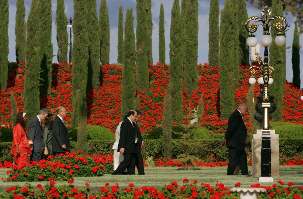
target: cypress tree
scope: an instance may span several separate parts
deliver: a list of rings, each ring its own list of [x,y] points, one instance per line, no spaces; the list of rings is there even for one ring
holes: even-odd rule
[[[209,23],[209,51],[208,58],[210,66],[218,66],[219,64],[219,4],[218,0],[210,0],[210,4]]]
[[[40,41],[39,45],[41,46],[41,50],[39,60],[40,58],[40,97],[42,97],[46,98],[48,94],[49,93],[50,93],[51,84],[52,70],[51,71],[52,65],[52,54],[51,31],[52,16],[51,11],[51,0],[46,0],[39,4],[39,12],[40,28],[39,26],[41,36],[40,37]],[[44,104],[40,104],[44,106],[46,105]]]
[[[220,88],[220,106],[221,116],[223,119],[227,119],[232,111],[234,110],[235,106],[234,93],[239,81],[239,32],[238,28],[239,28],[237,17],[238,8],[236,0],[226,0],[224,3],[224,8],[221,14],[220,37],[220,66],[222,67],[221,71]]]
[[[0,89],[4,89],[7,87],[8,71],[8,1],[4,0],[0,1]]]
[[[274,43],[276,42],[272,42],[269,53],[270,55],[270,65],[274,66],[275,71],[273,72],[273,76],[274,82],[270,91],[274,97],[275,98],[275,102],[277,106],[277,110],[273,113],[273,119],[275,120],[279,120],[283,117],[281,115],[282,111],[283,101],[284,90],[284,86],[286,79],[286,54],[285,47],[279,47]],[[274,16],[279,15],[283,15],[283,11],[282,2],[279,0],[272,0],[272,15]],[[275,38],[276,34],[272,32],[272,37]]]
[[[100,65],[99,60],[100,62],[99,56],[100,48],[100,44],[101,43],[95,42],[100,40],[99,31],[95,28],[98,27],[98,20],[96,10],[96,1],[94,0],[88,0],[87,4],[88,8],[87,24],[87,28],[89,39],[89,50],[91,69],[92,73],[88,74],[93,76],[90,78],[91,84],[94,89],[100,85]]]
[[[173,114],[173,121],[180,122],[182,122],[181,121],[183,117],[182,102],[182,90],[181,86],[182,76],[182,41],[182,33],[182,23],[180,23],[182,17],[181,16],[180,9],[179,0],[175,0],[173,5],[172,12],[171,22],[170,39],[170,62],[171,64],[169,68],[170,76],[170,83],[171,85],[169,89],[169,94],[174,97],[172,97],[172,101],[171,103],[172,107],[175,112],[175,114]]]
[[[248,65],[249,63],[249,51],[248,47],[246,43],[246,40],[248,36],[248,33],[244,27],[246,21],[248,17],[246,5],[246,0],[241,0],[237,2],[239,7],[238,8],[238,17],[239,23],[238,21],[239,29],[239,46],[240,44],[239,48],[240,64],[244,64]]]
[[[124,39],[123,40],[124,35],[123,22],[124,24],[123,19],[123,7],[121,6],[119,7],[118,26],[118,63],[123,64],[124,62],[124,49],[123,45]]]
[[[148,39],[148,31],[147,20],[148,16],[146,16],[147,12],[146,5],[145,5],[148,0],[147,1],[143,0],[137,0],[137,26],[136,30],[137,32],[136,36],[137,42],[137,66],[136,77],[137,89],[140,90],[144,90],[148,88],[149,86],[148,62]]]
[[[164,7],[162,3],[160,8],[159,31],[159,59],[160,63],[166,64],[165,63],[165,29],[164,24],[165,26],[164,17]]]
[[[135,46],[135,36],[133,22],[133,17],[132,10],[130,9],[128,10],[127,11],[126,17],[125,32],[125,36],[124,49],[125,55],[124,60],[125,58],[124,68],[122,76],[122,113],[124,113],[129,110],[135,108],[135,94],[136,90],[135,85],[135,61],[136,57]]]
[[[73,127],[77,127],[81,124],[86,120],[87,112],[87,108],[86,95],[88,71],[89,53],[89,35],[87,25],[87,17],[88,15],[87,2],[78,0],[74,2],[74,11],[73,30],[74,34],[73,57],[72,80],[73,88],[72,92],[73,98],[72,97],[73,110],[72,121]],[[78,138],[78,144],[85,143],[86,136],[82,136]]]
[[[145,14],[146,22],[145,20],[147,32],[146,43],[148,58],[148,63],[151,64],[153,63],[152,52],[152,14],[151,7],[152,9],[151,0],[144,0],[145,6],[146,16]]]
[[[295,26],[293,39],[292,50],[292,60],[293,78],[293,84],[300,88],[301,83],[300,76],[300,43],[299,39],[300,35],[298,29],[298,25],[296,22]]]
[[[185,91],[191,94],[192,90],[196,88],[197,84],[198,74],[197,69],[198,47],[198,31],[199,27],[198,20],[198,0],[183,0],[184,6],[182,9],[184,14],[182,17],[184,20],[184,26],[183,24],[184,30],[184,40],[183,44],[184,46],[183,50],[184,54],[184,58],[183,63],[184,63],[183,74]]]
[[[57,39],[59,51],[58,54],[58,58],[59,62],[67,62],[67,48],[68,44],[67,25],[67,18],[65,14],[65,7],[64,0],[57,0],[57,11],[56,15],[57,31]]]
[[[163,143],[165,143],[163,146],[163,151],[164,157],[169,158],[171,157],[172,147],[172,117],[173,115],[171,102],[172,98],[169,93],[165,96],[164,103],[164,116],[162,125],[163,131]],[[169,86],[170,88],[170,85]]]
[[[110,41],[110,37],[109,20],[107,4],[107,0],[102,0],[101,3],[99,20],[100,26],[100,60],[102,65],[110,63],[109,62],[109,57]]]
[[[27,32],[26,55],[26,66],[25,71],[24,94],[24,108],[26,113],[30,116],[34,116],[39,111],[40,107],[40,81],[39,83],[40,75],[40,66],[41,62],[40,57],[42,49],[40,43],[41,38],[40,23],[40,14],[39,12],[41,0],[32,0],[30,12],[27,23]]]
[[[25,14],[25,9],[24,0],[17,0],[16,22],[16,28],[15,26],[16,36],[16,53],[17,61],[20,62],[24,62],[25,60],[25,47],[26,49],[25,43],[26,45],[25,36],[26,31]]]

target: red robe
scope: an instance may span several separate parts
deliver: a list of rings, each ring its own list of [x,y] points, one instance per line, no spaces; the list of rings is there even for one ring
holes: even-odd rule
[[[25,131],[23,127],[19,124],[17,124],[13,129],[13,140],[11,152],[13,156],[14,161],[17,168],[21,168],[25,166],[29,165],[29,158],[31,153],[31,149],[29,145],[28,139]]]

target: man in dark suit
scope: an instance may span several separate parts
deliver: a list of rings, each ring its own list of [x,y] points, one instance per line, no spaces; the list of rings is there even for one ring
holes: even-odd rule
[[[58,109],[58,113],[53,122],[52,129],[53,138],[52,141],[52,150],[54,155],[62,153],[69,150],[70,143],[69,142],[68,135],[68,131],[64,123],[64,119],[66,116],[66,109],[63,107],[59,107]]]
[[[138,141],[136,145],[136,153],[134,154],[134,158],[133,158],[129,168],[128,167],[129,173],[130,174],[135,174],[135,167],[137,167],[138,173],[139,175],[143,175],[145,174],[144,169],[144,163],[142,155],[141,150],[143,146],[143,140],[140,129],[138,123],[140,119],[141,113],[139,110],[136,110],[137,116],[135,119],[134,126],[135,124],[137,136],[138,137]]]
[[[28,128],[28,133],[29,143],[32,144],[32,148],[31,161],[38,161],[42,159],[45,145],[44,145],[42,124],[46,118],[48,114],[48,113],[47,109],[44,109],[40,110],[37,116],[32,119],[29,123]]]
[[[240,169],[242,175],[248,175],[247,161],[247,157],[245,149],[246,143],[247,134],[247,130],[243,119],[243,116],[247,110],[247,105],[243,103],[238,106],[238,107],[231,115],[229,118],[228,122],[228,126],[227,130],[225,134],[225,138],[228,149],[229,155],[229,162],[227,171],[227,175],[234,175],[238,169]]]
[[[144,170],[143,159],[141,153],[142,137],[136,122],[138,119],[138,115],[136,111],[132,110],[128,112],[127,117],[122,123],[121,126],[120,134],[120,138],[118,146],[118,151],[122,154],[124,155],[124,159],[113,173],[113,175],[125,174],[124,173],[124,172],[127,168],[127,174],[134,174],[135,172],[135,166],[137,165],[138,172],[140,175],[144,175]]]

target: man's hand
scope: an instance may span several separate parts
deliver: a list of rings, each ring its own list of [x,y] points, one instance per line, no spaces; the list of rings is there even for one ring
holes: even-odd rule
[[[144,146],[144,141],[142,141],[141,146],[142,149]]]
[[[28,142],[29,145],[32,145],[33,143],[32,139],[31,141],[30,139]]]
[[[62,146],[63,149],[66,149],[66,145],[64,143]]]
[[[125,148],[120,148],[120,151],[118,151],[122,154],[124,154],[125,150]]]

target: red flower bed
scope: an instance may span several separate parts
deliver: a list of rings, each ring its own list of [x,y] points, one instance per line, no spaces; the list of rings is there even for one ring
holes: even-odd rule
[[[198,167],[216,167],[227,166],[227,162],[226,161],[218,162],[209,162],[197,161],[193,161],[192,165],[188,165],[185,163],[179,160],[175,159],[170,159],[172,160],[156,160],[155,162],[155,166],[160,167],[185,167],[189,166]]]
[[[283,100],[284,105],[283,110],[283,119],[289,121],[300,124],[303,124],[303,101],[301,101],[300,97],[303,96],[303,90],[299,90],[297,87],[290,83],[286,83],[285,88],[285,92]]]
[[[130,183],[127,187],[123,188],[116,184],[110,185],[108,182],[97,191],[90,190],[90,186],[87,182],[85,188],[78,188],[73,185],[73,181],[69,182],[69,186],[56,186],[56,181],[52,180],[49,180],[49,185],[44,186],[39,184],[34,187],[29,185],[25,185],[21,187],[17,186],[10,187],[0,194],[1,198],[52,198],[77,198],[81,199],[112,198],[133,198],[137,199],[142,198],[165,199],[174,198],[189,198],[193,199],[197,198],[216,199],[224,198],[227,199],[232,199],[239,198],[239,194],[231,192],[231,189],[220,182],[218,182],[213,186],[208,183],[201,183],[196,180],[191,180],[184,178],[180,184],[176,180],[167,185],[157,188],[153,186],[146,186],[136,187],[134,183]],[[278,185],[274,184],[270,186],[263,186],[259,184],[252,184],[251,187],[260,188],[266,188],[266,193],[257,194],[262,198],[272,198],[277,199],[281,198],[290,199],[302,199],[303,187],[295,187],[292,182],[285,183],[281,180]],[[240,181],[234,184],[237,188],[241,186]]]
[[[76,177],[102,176],[105,173],[110,173],[112,170],[112,155],[86,155],[82,153],[66,153],[55,157],[51,156],[46,160],[42,160],[37,162],[32,162],[31,165],[22,168],[18,168],[14,166],[12,171],[8,171],[9,176],[8,181],[44,181],[50,178],[63,180],[67,180]],[[6,162],[4,166],[9,166]]]
[[[114,131],[117,125],[121,119],[121,90],[122,70],[122,66],[118,65],[105,65],[102,67],[103,81],[102,86],[96,89],[91,91],[88,96],[89,100],[89,104],[88,108],[89,112],[88,117],[88,123],[91,124],[100,125],[113,130]]]

